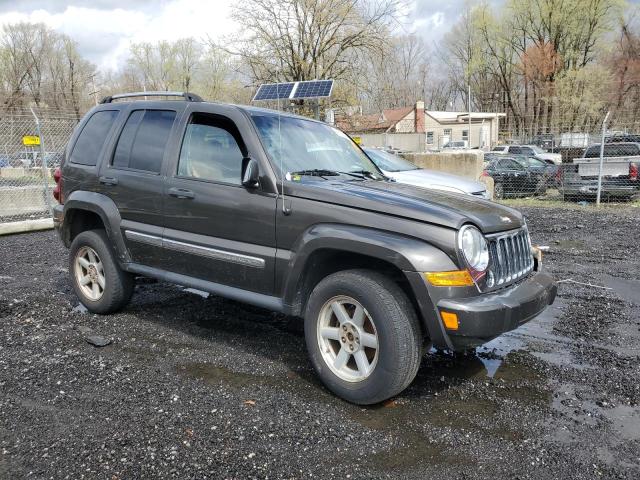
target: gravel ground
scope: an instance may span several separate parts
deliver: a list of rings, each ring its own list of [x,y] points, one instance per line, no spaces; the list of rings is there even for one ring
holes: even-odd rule
[[[0,478],[239,478],[516,478],[640,478],[640,298],[638,229],[640,209],[628,208],[616,213],[608,211],[524,208],[534,242],[551,247],[543,263],[560,281],[558,302],[536,320],[479,348],[474,355],[454,356],[433,352],[426,355],[417,379],[399,398],[368,409],[350,405],[329,394],[317,380],[306,357],[301,321],[177,287],[140,279],[131,305],[120,314],[104,317],[91,315],[79,307],[67,281],[66,252],[52,231],[0,238]],[[112,342],[99,349],[85,340],[95,334]]]

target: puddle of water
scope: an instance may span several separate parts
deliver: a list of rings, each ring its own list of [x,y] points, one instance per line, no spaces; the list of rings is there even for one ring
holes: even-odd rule
[[[624,279],[605,274],[602,274],[605,286],[612,288],[614,293],[621,297],[624,301],[636,306],[640,305],[640,281],[636,280]]]
[[[610,409],[603,409],[602,413],[612,424],[621,437],[629,441],[640,440],[640,413],[639,409],[624,405],[620,405]]]
[[[562,314],[565,303],[562,299],[557,298],[554,304],[545,309],[540,315],[529,322],[514,330],[504,334],[476,349],[476,354],[485,367],[488,377],[493,378],[498,372],[506,355],[515,350],[526,350],[534,356],[548,363],[560,366],[570,366],[577,369],[589,368],[589,365],[582,363],[578,364],[572,356],[570,346],[575,342],[569,338],[553,333],[553,328]]]
[[[188,363],[177,367],[179,373],[185,374],[192,377],[201,379],[210,384],[218,384],[223,383],[237,387],[242,387],[270,383],[268,377],[238,372],[234,372],[225,368],[211,364],[201,363]]]

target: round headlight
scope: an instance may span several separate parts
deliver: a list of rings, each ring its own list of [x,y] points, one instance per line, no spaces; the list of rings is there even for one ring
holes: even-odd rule
[[[464,225],[459,233],[459,247],[465,258],[469,266],[476,271],[484,271],[488,267],[489,257],[487,242],[482,234],[477,228],[470,225]]]

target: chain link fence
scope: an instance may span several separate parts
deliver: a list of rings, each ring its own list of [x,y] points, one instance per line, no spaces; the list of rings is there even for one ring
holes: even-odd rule
[[[55,201],[51,193],[54,187],[53,172],[61,163],[66,145],[78,120],[74,114],[37,110],[32,110],[0,114],[0,226],[27,220],[38,220],[51,218],[51,209]]]
[[[608,113],[598,125],[584,126],[580,129],[573,125],[565,127],[558,126],[541,133],[539,126],[519,135],[508,132],[501,132],[501,142],[485,154],[483,176],[493,178],[494,198],[501,199],[528,197],[543,200],[596,203],[605,202],[635,202],[640,200],[640,180],[638,172],[640,165],[640,131],[636,130],[634,125],[622,123],[609,119]]]

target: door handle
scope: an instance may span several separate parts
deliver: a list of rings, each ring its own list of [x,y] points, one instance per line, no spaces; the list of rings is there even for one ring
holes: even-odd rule
[[[180,199],[191,199],[195,198],[195,195],[193,191],[185,189],[173,187],[169,189],[168,194],[173,197]]]
[[[111,185],[113,186],[118,184],[118,179],[114,177],[110,177],[102,176],[100,177],[99,178],[99,182],[102,184],[107,185]]]

